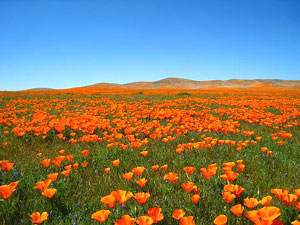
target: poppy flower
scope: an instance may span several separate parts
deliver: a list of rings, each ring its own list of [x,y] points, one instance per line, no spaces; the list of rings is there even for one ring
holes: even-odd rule
[[[264,197],[261,201],[260,199],[259,204],[263,205],[264,206],[269,206],[272,199],[272,197],[271,196],[268,196]]]
[[[241,216],[243,214],[244,208],[241,204],[238,204],[234,206],[230,209],[231,212],[237,216]]]
[[[123,178],[129,181],[132,180],[134,173],[132,172],[127,172],[129,173],[124,173],[122,176]]]
[[[247,198],[245,199],[244,200],[244,204],[247,208],[251,209],[257,206],[258,204],[258,200],[254,198]]]
[[[227,222],[227,217],[225,215],[221,214],[222,215],[217,216],[214,221],[214,224],[217,225],[225,225]]]
[[[144,157],[146,157],[148,155],[148,151],[141,151],[139,154]]]
[[[19,181],[18,181],[5,185],[1,185],[0,188],[0,196],[5,199],[8,199],[11,195],[16,189],[18,185]]]
[[[229,180],[227,181],[232,182],[239,176],[239,174],[235,172],[230,170],[231,171],[226,171],[225,174],[221,175],[221,178],[225,180]]]
[[[67,170],[65,170],[60,173],[63,174],[65,176],[69,176],[69,175],[71,171],[71,169]]]
[[[140,216],[136,221],[137,224],[142,225],[149,225],[153,224],[153,219],[151,217],[147,216]]]
[[[50,166],[51,160],[52,159],[45,159],[40,162],[45,168],[48,168]]]
[[[181,219],[179,218],[181,218],[187,213],[182,209],[177,209],[173,211],[172,216],[174,219],[179,220]]]
[[[108,196],[105,196],[101,198],[101,202],[105,204],[105,206],[110,207],[108,208],[113,208],[115,205],[116,201],[115,197],[111,195],[106,195]]]
[[[31,219],[31,222],[34,224],[41,224],[48,219],[48,214],[47,212],[43,212],[41,215],[40,212],[35,212],[30,215]]]
[[[139,192],[140,193],[136,193],[133,197],[140,205],[145,203],[150,196],[150,195],[149,193]]]
[[[124,215],[120,218],[122,219],[117,220],[114,225],[134,225],[135,221],[136,220],[128,215]]]
[[[2,166],[3,170],[5,170],[7,172],[11,170],[13,168],[14,164],[13,162],[4,161],[1,166]]]
[[[194,220],[193,216],[189,216],[185,217],[181,217],[179,221],[180,221],[179,225],[196,225]]]
[[[91,218],[98,221],[99,222],[104,223],[107,219],[111,212],[108,210],[100,210],[92,214]]]
[[[215,170],[213,169],[207,168],[209,169],[203,168],[200,169],[202,175],[204,176],[206,180],[210,180],[213,175],[215,175]]]
[[[132,169],[133,174],[134,173],[138,176],[142,176],[143,173],[145,169],[145,167],[141,166],[140,167],[136,167]]]
[[[38,189],[42,191],[46,190],[52,182],[52,180],[50,179],[46,179],[46,180],[38,182],[36,182],[36,186],[34,186],[34,189]]]
[[[105,168],[104,171],[105,173],[109,173],[111,169],[108,167],[109,168]]]
[[[79,164],[78,163],[74,163],[72,166],[76,171],[79,167]]]
[[[114,191],[109,194],[112,195],[114,198],[115,196],[116,201],[120,204],[123,204],[134,195],[131,193],[133,192],[121,190],[116,190],[118,191]]]
[[[195,182],[185,182],[187,183],[182,183],[181,186],[184,191],[188,193],[189,193],[194,189],[198,187],[193,183]]]
[[[280,209],[276,207],[264,207],[258,210],[258,215],[262,220],[271,221],[275,220],[275,219],[281,215]]]
[[[74,161],[73,160],[73,154],[69,154],[71,155],[66,155],[66,160],[70,162]]]
[[[42,193],[42,195],[50,199],[53,197],[56,192],[56,189],[54,188],[48,188],[50,189],[45,189]]]
[[[159,165],[154,165],[150,168],[152,168],[152,170],[157,171],[159,169]]]
[[[50,178],[52,182],[55,182],[57,180],[58,174],[59,173],[51,173],[53,174],[48,174],[47,177],[49,180]]]
[[[81,163],[82,167],[87,167],[88,163],[89,162],[85,161]]]
[[[187,173],[191,175],[192,174],[193,174],[196,169],[196,167],[185,167],[183,170]]]
[[[120,162],[120,160],[118,159],[114,160],[113,159],[112,163],[115,167],[119,166]]]
[[[147,214],[149,216],[153,219],[153,223],[156,223],[164,219],[164,215],[162,213],[162,209],[159,207],[156,207],[148,209]]]
[[[232,201],[236,198],[236,195],[231,193],[232,192],[222,192],[223,198],[223,199],[226,203],[230,203]]]
[[[81,154],[86,157],[87,156],[88,156],[90,150],[88,149],[81,151]]]
[[[176,183],[178,179],[178,174],[173,172],[171,172],[167,174],[165,176],[164,174],[164,179],[168,180],[169,182]]]
[[[38,158],[39,157],[42,157],[43,154],[41,153],[37,153]]]
[[[245,165],[243,164],[238,164],[237,167],[240,172],[243,172],[245,168]]]
[[[300,189],[294,189],[293,191],[295,194],[296,195],[300,198]]]
[[[161,169],[165,171],[168,169],[168,165],[167,164],[162,166],[161,165]]]
[[[136,180],[136,185],[137,183],[140,187],[144,187],[146,185],[147,181],[147,179],[143,178],[141,179],[137,181]]]
[[[196,195],[191,196],[191,199],[194,204],[198,204],[200,200],[200,196],[198,194],[194,194]]]
[[[68,166],[64,166],[65,171],[66,170],[70,170],[72,167],[72,165],[66,165]]]
[[[59,152],[58,150],[59,154],[64,154],[65,150],[59,150]]]
[[[245,213],[245,217],[251,221],[255,224],[261,224],[262,222],[258,214],[258,211],[256,210],[250,210],[252,211],[248,211]]]

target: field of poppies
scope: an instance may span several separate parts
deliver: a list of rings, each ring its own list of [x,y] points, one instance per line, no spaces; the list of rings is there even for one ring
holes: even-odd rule
[[[21,92],[0,92],[0,224],[7,225],[19,224],[88,225],[95,224],[138,225],[157,225],[254,224],[259,225],[300,224],[300,91],[271,91],[212,90],[192,91],[150,90],[146,91],[128,90],[89,90],[79,91],[75,89],[70,91]]]

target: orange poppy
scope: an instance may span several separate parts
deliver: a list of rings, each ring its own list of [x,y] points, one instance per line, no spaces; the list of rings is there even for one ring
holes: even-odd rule
[[[185,217],[181,217],[180,219],[180,221],[179,225],[196,225],[194,220],[193,216],[189,216]]]
[[[120,160],[118,159],[114,160],[113,159],[112,163],[115,167],[119,166],[120,162]]]
[[[48,168],[50,166],[51,160],[52,159],[45,159],[40,162],[45,168]]]
[[[53,197],[56,192],[56,189],[54,188],[48,188],[50,189],[45,189],[42,193],[42,195],[50,199]]]
[[[35,212],[30,215],[31,219],[31,222],[34,224],[41,224],[48,219],[48,214],[47,212],[43,212],[41,215],[40,212]]]
[[[153,219],[153,223],[156,223],[164,219],[164,215],[162,213],[162,209],[159,207],[156,207],[148,209],[147,214],[149,216]]]
[[[79,167],[79,164],[78,163],[74,163],[72,166],[76,171]]]
[[[231,193],[232,192],[225,192],[227,191],[223,192],[222,191],[223,199],[226,203],[230,203],[232,201],[236,198],[236,195]]]
[[[136,185],[137,183],[140,187],[144,187],[146,185],[147,181],[147,179],[143,178],[141,179],[137,181],[136,180]]]
[[[149,193],[139,192],[140,193],[136,193],[133,197],[140,205],[145,203],[150,196],[150,195]]]
[[[173,172],[171,172],[167,174],[165,176],[164,174],[164,179],[168,180],[169,182],[176,183],[178,179],[178,174]]]
[[[113,208],[115,205],[116,201],[115,197],[111,195],[106,195],[108,196],[105,196],[101,198],[101,202],[105,204],[105,206],[110,207],[108,208]]]
[[[1,165],[4,171],[5,170],[7,172],[11,170],[13,168],[14,164],[13,162],[4,161],[3,163],[2,161],[2,165]]]
[[[159,169],[159,165],[154,165],[150,168],[152,168],[152,170],[157,171]]]
[[[139,154],[144,157],[146,157],[148,155],[148,151],[141,151]]]
[[[244,204],[247,208],[251,209],[257,206],[258,204],[258,200],[254,198],[247,198],[245,199],[244,200]]]
[[[86,157],[87,156],[88,156],[90,150],[88,149],[81,151],[81,154]]]
[[[130,172],[123,174],[122,177],[127,180],[129,181],[132,180],[134,173],[133,172]]]
[[[100,210],[92,214],[91,218],[98,221],[99,222],[104,223],[107,219],[111,212],[108,210]]]
[[[168,168],[168,165],[167,164],[162,166],[161,167],[165,172]]]
[[[74,161],[73,160],[73,154],[69,154],[71,155],[66,155],[66,160],[68,160],[70,162]]]
[[[140,216],[136,221],[137,224],[142,225],[149,225],[153,224],[153,219],[151,217],[147,216]]]
[[[48,174],[47,177],[49,180],[50,178],[52,182],[55,182],[57,180],[58,174],[59,173],[51,173],[53,174]]]
[[[59,154],[64,154],[65,150],[59,150],[59,152],[58,150]]]
[[[72,167],[72,165],[66,165],[68,166],[64,166],[65,171],[66,170],[70,170]]]
[[[182,209],[178,209],[174,210],[174,212],[172,213],[172,217],[177,220],[181,220],[179,219],[182,218],[185,214],[186,212]]]
[[[108,167],[109,168],[105,168],[104,171],[105,173],[109,173],[111,169]]]
[[[145,167],[141,166],[140,167],[136,167],[132,169],[133,174],[134,173],[138,176],[142,176],[143,173],[145,169]]]
[[[82,167],[87,167],[88,163],[89,162],[85,161],[81,163]]]
[[[51,179],[46,179],[46,180],[38,182],[36,182],[36,187],[35,185],[34,189],[38,189],[42,191],[46,190],[48,188],[52,181]]]
[[[230,209],[231,212],[237,216],[241,216],[243,214],[244,208],[241,204],[238,204],[234,206]]]
[[[9,184],[5,185],[1,185],[0,188],[0,196],[5,199],[8,199],[11,195],[16,189],[18,185],[19,181],[14,181],[16,182],[13,182]]]
[[[67,170],[65,170],[60,173],[63,174],[65,176],[69,176],[69,175],[71,171],[71,169]]]
[[[120,218],[122,219],[117,220],[114,225],[134,225],[135,221],[136,220],[128,215],[124,215]]]
[[[195,182],[185,182],[187,183],[182,183],[181,186],[184,191],[188,193],[189,193],[195,189],[197,189],[197,186],[193,183]]]
[[[272,221],[274,220],[281,215],[280,209],[276,207],[264,207],[258,210],[258,216],[263,220],[268,221]]]
[[[259,201],[259,205],[260,204],[264,206],[269,206],[272,199],[272,197],[271,196],[267,196],[263,198],[261,198],[263,199]]]
[[[196,169],[196,167],[185,167],[183,170],[187,173],[191,175],[192,174],[193,174]]]
[[[226,225],[227,221],[227,217],[225,215],[221,214],[222,215],[217,216],[214,221],[214,224],[217,225]]]
[[[200,200],[200,196],[198,194],[194,194],[196,195],[191,196],[191,199],[194,204],[198,204]]]
[[[111,192],[110,196],[111,194],[114,198],[115,196],[116,201],[120,204],[123,204],[129,199],[133,196],[132,192],[128,191],[120,190],[115,191]]]

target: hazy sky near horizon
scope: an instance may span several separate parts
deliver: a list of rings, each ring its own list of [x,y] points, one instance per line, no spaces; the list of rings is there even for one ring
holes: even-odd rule
[[[213,0],[209,1],[191,0],[80,0],[31,0],[0,0],[0,90],[17,90],[37,87],[66,88],[86,85],[103,82],[126,83],[136,81],[153,81],[168,77],[177,77],[197,80],[274,78],[279,79],[300,79],[300,0]]]

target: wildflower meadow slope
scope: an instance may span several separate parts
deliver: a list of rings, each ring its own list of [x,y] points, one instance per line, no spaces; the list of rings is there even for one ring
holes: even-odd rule
[[[259,90],[249,91],[224,89],[175,91],[176,90],[140,90],[120,89],[116,90],[87,88],[54,91],[2,92],[0,98],[0,224],[32,224],[79,225],[102,224],[129,225],[136,224],[145,225],[156,224],[160,225],[245,224],[268,225],[287,224],[300,225],[300,91]]]

